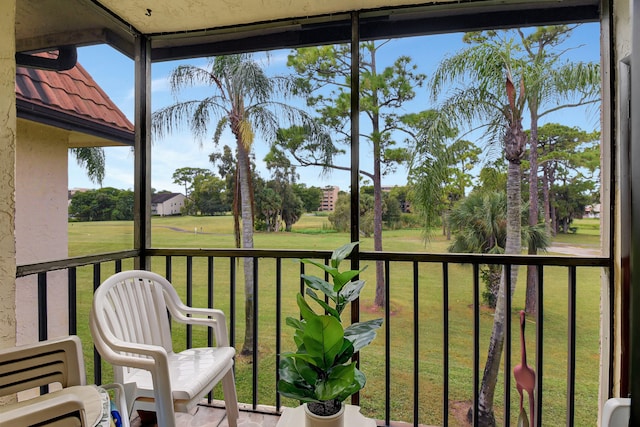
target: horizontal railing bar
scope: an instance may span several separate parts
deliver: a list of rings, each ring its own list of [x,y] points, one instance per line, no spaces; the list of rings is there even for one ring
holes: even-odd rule
[[[99,263],[115,261],[139,256],[141,252],[138,250],[123,251],[104,253],[92,255],[73,257],[45,262],[21,265],[16,267],[16,278],[46,272],[65,269],[73,267],[79,267]]]
[[[394,261],[438,263],[483,264],[539,265],[554,266],[568,266],[611,267],[611,260],[605,257],[552,256],[548,255],[503,255],[481,254],[437,253],[393,252],[384,251],[380,252],[362,251],[358,253],[361,260],[370,261]],[[260,258],[311,258],[322,259],[331,257],[331,251],[305,250],[242,249],[207,249],[164,248],[160,249],[148,249],[146,253],[150,256],[164,256],[168,255],[179,256],[255,257]]]
[[[395,261],[436,263],[483,264],[539,265],[552,266],[566,266],[611,267],[611,260],[606,257],[550,256],[544,255],[500,255],[478,254],[435,253],[386,252],[363,251],[359,253],[361,261]],[[146,256],[243,257],[266,258],[307,258],[326,259],[331,257],[331,251],[305,250],[242,249],[196,248],[187,249],[183,248],[156,248],[145,250]],[[19,265],[16,270],[16,277],[22,277],[38,273],[88,265],[98,263],[137,257],[141,252],[137,250],[122,251],[75,257],[39,263]]]
[[[360,259],[367,261],[384,260],[395,261],[435,263],[482,264],[538,265],[553,266],[574,266],[578,267],[582,266],[595,267],[610,267],[611,261],[605,257],[552,256],[544,255],[503,255],[481,254],[437,253],[422,253],[378,252],[360,252]]]

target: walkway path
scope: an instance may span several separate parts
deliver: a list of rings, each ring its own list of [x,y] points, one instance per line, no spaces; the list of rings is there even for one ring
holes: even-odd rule
[[[582,245],[580,246],[564,243],[555,242],[549,247],[547,251],[548,253],[552,253],[566,255],[591,256],[601,256],[602,254],[601,250],[599,247],[591,245]]]

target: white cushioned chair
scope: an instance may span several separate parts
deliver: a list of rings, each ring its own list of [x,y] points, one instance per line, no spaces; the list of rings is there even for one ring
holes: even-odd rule
[[[95,292],[90,318],[90,326],[96,348],[104,359],[113,365],[115,381],[123,384],[131,410],[137,409],[155,411],[159,427],[175,427],[175,412],[189,412],[218,382],[222,383],[229,427],[236,427],[239,413],[233,371],[235,349],[229,346],[224,314],[221,310],[189,307],[181,302],[173,286],[164,277],[149,271],[133,270],[115,274],[102,283]],[[213,328],[216,347],[187,349],[176,354],[173,350],[168,312],[174,321]]]
[[[24,391],[37,397],[21,398],[19,402],[0,405],[0,427],[19,427],[36,425],[59,426],[86,426],[109,425],[111,410],[109,398],[104,389],[112,388],[116,390],[116,406],[119,410],[123,427],[129,427],[129,417],[122,387],[114,384],[106,385],[101,389],[91,385],[86,385],[85,371],[81,343],[77,336],[69,336],[0,350],[0,396],[10,396]],[[50,386],[50,392],[40,395],[37,389],[42,386]]]

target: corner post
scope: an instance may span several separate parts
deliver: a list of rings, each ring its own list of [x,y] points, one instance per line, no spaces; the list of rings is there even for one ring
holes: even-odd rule
[[[135,134],[134,151],[135,155],[134,166],[134,248],[140,252],[135,261],[135,269],[148,269],[150,263],[146,254],[147,250],[151,245],[150,195],[151,187],[151,116],[150,108],[151,104],[151,46],[150,41],[145,35],[139,35],[136,40],[135,53]]]
[[[360,158],[359,137],[359,121],[360,107],[359,103],[360,99],[359,93],[360,85],[359,72],[360,68],[359,47],[360,38],[359,17],[359,13],[355,11],[351,13],[351,131],[351,189],[350,193],[351,197],[350,203],[351,209],[351,242],[358,241],[360,224],[359,215],[359,162]],[[359,300],[351,302],[351,323],[359,322]],[[359,269],[359,245],[354,248],[351,257],[351,269],[355,270]],[[354,406],[359,404],[359,393],[352,395],[351,402]],[[353,356],[353,360],[359,365],[359,352]]]

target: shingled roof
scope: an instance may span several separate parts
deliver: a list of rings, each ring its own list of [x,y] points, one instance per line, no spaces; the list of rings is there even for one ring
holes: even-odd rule
[[[18,117],[111,140],[112,141],[132,145],[134,140],[134,126],[119,109],[82,66],[78,63],[73,69],[59,72],[20,67],[16,68],[16,98]]]

